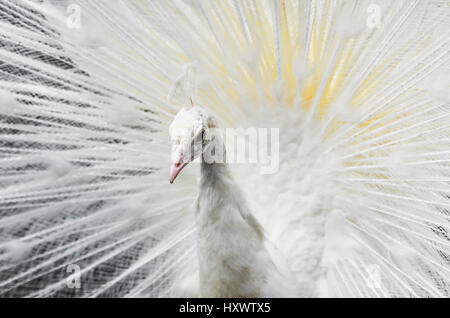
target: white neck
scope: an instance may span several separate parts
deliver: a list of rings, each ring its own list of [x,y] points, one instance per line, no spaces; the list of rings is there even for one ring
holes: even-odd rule
[[[232,194],[229,192],[236,192],[237,190],[232,179],[230,172],[226,163],[226,154],[224,153],[222,161],[209,163],[202,157],[200,172],[199,187],[199,198],[209,199],[207,201],[208,207],[205,212],[210,213],[216,211],[215,207],[220,204],[225,197]],[[218,135],[214,140],[216,147],[223,147],[223,142]],[[208,217],[208,215],[203,215],[203,217]]]
[[[202,160],[197,207],[197,239],[199,263],[200,289],[202,297],[260,297],[262,286],[266,280],[266,264],[270,263],[270,259],[264,251],[264,238],[262,228],[250,212],[240,190],[234,183],[227,166],[225,163],[207,163]]]
[[[215,149],[221,149],[220,157],[218,156],[214,162],[210,163],[211,159],[210,157],[207,161],[204,154],[202,154],[201,168],[200,171],[199,195],[211,193],[213,190],[219,200],[224,195],[229,194],[229,191],[237,190],[236,186],[235,186],[226,162],[226,152],[223,141],[220,135],[218,134],[212,136]]]

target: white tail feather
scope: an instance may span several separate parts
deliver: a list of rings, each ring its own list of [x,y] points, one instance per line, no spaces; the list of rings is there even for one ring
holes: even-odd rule
[[[255,214],[280,252],[285,255],[303,295],[369,297],[448,297],[450,293],[450,218],[449,85],[450,35],[442,31],[450,25],[448,2],[435,0],[367,0],[354,2],[328,1],[165,1],[71,0],[81,14],[80,27],[66,24],[77,11],[67,10],[69,2],[0,0],[0,242],[0,296],[170,296],[190,294],[196,277],[183,280],[184,274],[196,271],[194,215],[191,208],[196,192],[195,170],[188,168],[178,184],[171,187],[167,180],[170,153],[167,130],[174,114],[194,96],[195,103],[209,109],[221,122],[221,127],[280,127],[280,170],[276,175],[262,176],[255,167],[233,167],[236,180],[240,183]],[[179,77],[184,65],[195,62],[196,82],[187,68],[183,78]],[[379,8],[380,25],[364,25],[372,19]],[[66,283],[79,277],[82,287],[73,289]],[[81,273],[67,272],[68,265],[78,265]]]

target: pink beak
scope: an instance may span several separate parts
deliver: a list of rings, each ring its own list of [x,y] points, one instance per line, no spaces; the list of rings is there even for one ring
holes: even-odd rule
[[[189,163],[183,163],[182,160],[182,156],[177,162],[173,163],[172,164],[170,170],[170,175],[169,180],[172,185],[178,175],[188,164]]]

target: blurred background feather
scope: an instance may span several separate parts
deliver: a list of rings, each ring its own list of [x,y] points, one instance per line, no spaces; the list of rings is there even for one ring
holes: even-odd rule
[[[181,106],[178,100],[168,98],[174,83],[189,63],[197,63],[196,103],[209,109],[221,122],[222,127],[280,127],[280,170],[274,175],[260,175],[257,167],[232,166],[237,179],[270,237],[287,256],[305,296],[396,297],[448,297],[450,289],[449,219],[450,147],[449,63],[450,55],[450,1],[426,0],[326,0],[232,1],[84,0],[70,1],[0,0],[0,297],[171,297],[196,264],[194,215],[189,212],[196,193],[195,167],[187,168],[177,185],[168,185],[169,148],[167,127]],[[81,288],[69,288],[67,283],[78,274],[67,271],[70,264],[77,264],[81,270]]]

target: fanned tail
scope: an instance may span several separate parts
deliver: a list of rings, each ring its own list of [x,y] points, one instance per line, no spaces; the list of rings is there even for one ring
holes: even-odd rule
[[[46,297],[51,296],[175,296],[182,278],[196,269],[194,217],[190,208],[196,193],[195,171],[187,169],[179,184],[170,186],[167,179],[169,156],[167,129],[180,104],[166,100],[186,64],[195,61],[198,74],[196,103],[211,110],[224,127],[280,127],[280,165],[278,173],[264,177],[254,168],[233,167],[259,219],[295,274],[303,296],[401,297],[448,297],[450,289],[449,223],[450,141],[449,61],[450,57],[450,12],[448,0],[331,1],[154,1],[88,0],[64,1],[0,0],[0,296]]]

